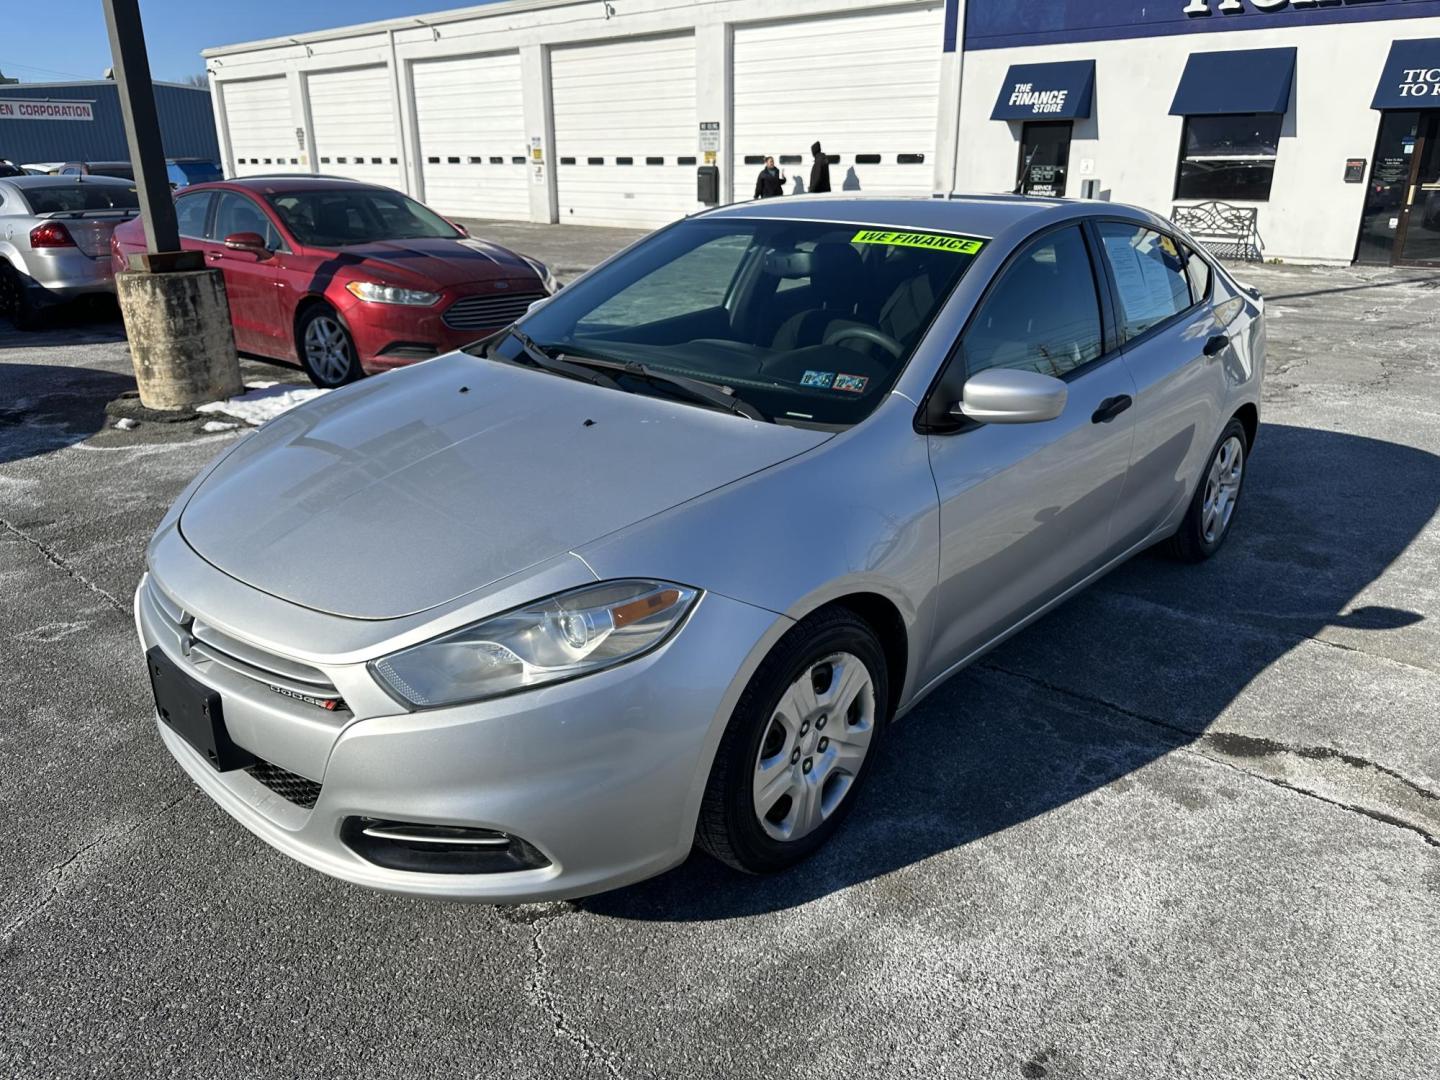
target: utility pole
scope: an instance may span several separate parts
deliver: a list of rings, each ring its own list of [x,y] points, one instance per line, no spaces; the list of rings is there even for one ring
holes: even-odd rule
[[[152,84],[138,0],[102,0],[112,53],[113,67],[138,194],[147,248],[145,254],[132,256],[130,270],[117,275],[117,293],[125,322],[142,403],[154,409],[179,409],[237,394],[243,391],[223,278],[219,270],[206,268],[202,253],[182,250]]]

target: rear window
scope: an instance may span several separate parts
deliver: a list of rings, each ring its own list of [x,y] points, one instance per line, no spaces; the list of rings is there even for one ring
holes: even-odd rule
[[[115,164],[92,164],[89,168],[89,175],[104,176],[126,179],[133,179],[133,167],[127,164],[113,163]]]
[[[107,210],[112,209],[138,209],[138,195],[135,187],[117,184],[93,184],[79,182],[71,184],[39,187],[26,187],[24,196],[34,214],[42,214]]]
[[[178,173],[187,184],[192,184],[222,180],[222,172],[216,164],[209,162],[175,162],[170,165],[171,173]]]

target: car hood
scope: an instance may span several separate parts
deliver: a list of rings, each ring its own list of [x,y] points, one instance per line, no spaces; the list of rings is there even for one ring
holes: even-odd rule
[[[279,417],[239,444],[199,486],[181,512],[180,530],[187,543],[214,567],[260,590],[318,611],[365,619],[397,618],[435,607],[817,446],[830,436],[823,432],[761,423],[698,407],[613,390],[457,353],[334,391]]]
[[[518,255],[501,246],[477,239],[416,238],[349,245],[339,251],[345,259],[359,258],[373,264],[380,264],[396,272],[417,276],[442,287],[481,281],[510,280],[517,285],[534,283],[538,289],[539,281],[533,266]]]

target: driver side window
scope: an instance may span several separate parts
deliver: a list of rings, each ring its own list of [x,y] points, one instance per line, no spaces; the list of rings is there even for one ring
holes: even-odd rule
[[[968,374],[996,367],[1029,370],[1058,378],[1098,358],[1103,352],[1099,304],[1091,261],[1080,228],[1072,226],[1048,234],[1035,241],[1012,262],[982,304],[962,339]]]

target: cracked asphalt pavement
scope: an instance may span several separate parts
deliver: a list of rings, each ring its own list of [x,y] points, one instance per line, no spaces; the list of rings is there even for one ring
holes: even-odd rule
[[[746,879],[700,856],[655,881],[572,904],[521,907],[447,906],[381,895],[326,879],[271,851],[198,794],[158,742],[128,606],[149,532],[183,484],[236,433],[204,434],[196,423],[107,427],[103,405],[133,383],[118,324],[77,318],[28,336],[0,324],[0,987],[0,1077],[823,1077],[882,1076],[1055,1078],[1215,1077],[1416,1078],[1440,1072],[1440,524],[1440,275],[1395,269],[1243,268],[1269,298],[1270,366],[1264,420],[1234,535],[1220,558],[1196,568],[1142,555],[946,685],[896,728],[854,815],[828,851],[783,877]],[[573,271],[629,239],[619,231],[476,226]],[[248,378],[299,376],[247,361]]]

